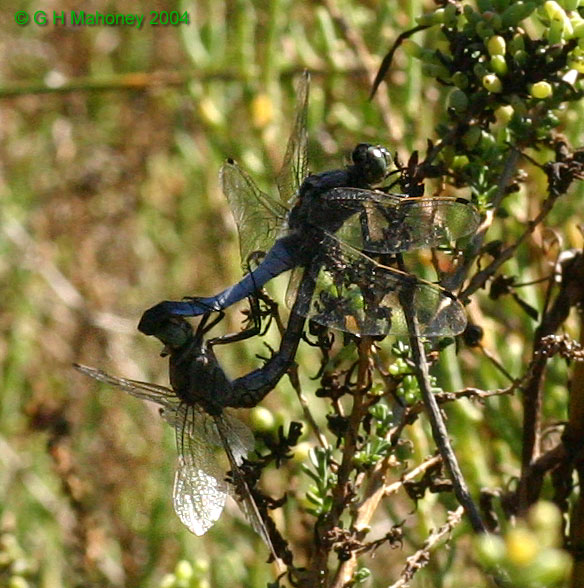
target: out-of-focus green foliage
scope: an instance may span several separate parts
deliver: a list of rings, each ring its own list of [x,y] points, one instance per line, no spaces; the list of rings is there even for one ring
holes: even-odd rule
[[[427,140],[443,145],[434,163],[440,168],[425,189],[473,198],[485,214],[498,196],[497,218],[491,218],[485,264],[500,253],[496,243],[515,244],[546,198],[546,177],[536,165],[551,159],[551,132],[564,133],[573,146],[582,146],[581,80],[584,22],[578,2],[463,2],[438,8],[423,3],[258,1],[153,3],[118,1],[114,5],[96,2],[88,11],[144,14],[148,20],[151,10],[188,13],[189,24],[144,27],[16,26],[13,9],[4,7],[0,29],[0,385],[0,583],[12,586],[264,586],[278,576],[265,548],[233,503],[205,537],[190,536],[173,512],[171,498],[175,456],[174,439],[154,410],[114,390],[98,387],[71,371],[74,360],[132,378],[166,383],[166,367],[158,346],[134,330],[142,311],[159,300],[214,293],[241,276],[236,232],[216,176],[225,157],[236,158],[263,188],[270,191],[284,152],[294,105],[294,77],[306,67],[313,73],[308,127],[311,171],[340,167],[356,142],[383,143],[406,162],[414,149],[427,154]],[[406,561],[457,505],[450,493],[431,493],[421,471],[411,486],[398,484],[403,474],[426,461],[436,448],[423,416],[406,428],[397,447],[390,448],[384,437],[406,408],[416,406],[420,392],[408,369],[408,348],[383,341],[377,359],[383,375],[367,394],[388,397],[374,404],[364,419],[363,446],[353,462],[356,488],[378,463],[388,463],[385,483],[399,485],[382,502],[365,533],[369,541],[394,533],[377,547],[375,559],[366,551],[352,579],[366,586],[389,586],[398,579]],[[496,299],[481,288],[470,293],[469,318],[485,329],[481,347],[451,346],[441,350],[434,371],[437,394],[469,387],[491,391],[511,384],[505,374],[521,377],[530,358],[536,322],[524,309],[544,307],[546,284],[530,283],[550,275],[560,248],[582,247],[580,187],[572,186],[533,235],[526,236],[498,272],[530,284]],[[492,397],[479,404],[462,399],[448,405],[448,428],[473,497],[486,487],[507,488],[520,473],[522,405],[518,394]],[[305,422],[306,434],[286,468],[265,470],[261,485],[270,495],[289,498],[273,515],[301,566],[310,561],[315,518],[329,512],[341,449],[319,450],[311,427]],[[432,549],[428,567],[415,575],[411,586],[490,586],[484,567],[506,571],[513,580],[525,565],[538,581],[567,563],[559,545],[536,548],[528,562],[514,546],[541,540],[535,521],[524,527],[507,528],[492,554],[488,545],[468,542],[469,528],[457,526],[449,549]],[[558,356],[548,363],[541,414],[548,440],[555,437],[554,425],[567,418],[569,365]],[[345,422],[325,420],[331,402],[315,395],[320,355],[304,344],[297,357],[303,393],[320,429],[337,432]],[[273,414],[256,413],[252,420],[263,433],[306,418],[286,377],[262,405]],[[226,370],[235,377],[256,367],[268,349],[257,339],[219,350]],[[373,76],[396,36],[419,23],[429,27],[401,45],[374,100],[368,101]],[[513,161],[524,182],[501,190],[500,178],[513,152],[510,143],[532,157]],[[353,345],[332,355],[326,369],[332,372],[356,356]],[[19,8],[29,13],[78,10],[73,4],[39,6],[29,2]],[[234,308],[219,328],[238,330],[242,316]],[[522,77],[535,55],[540,61],[540,76]],[[269,287],[277,301],[284,300],[285,278]],[[421,273],[432,272],[430,258],[417,260]],[[577,337],[577,320],[566,321],[564,331]],[[274,348],[280,342],[274,328],[265,339]],[[566,59],[547,77],[550,59]],[[554,496],[549,483],[542,494]]]
[[[476,544],[479,561],[488,568],[504,570],[513,586],[522,587],[544,586],[549,587],[565,585],[571,571],[571,560],[567,553],[561,549],[561,514],[555,505],[542,501],[532,507],[528,514],[527,520],[512,528],[507,529],[503,536],[483,535],[477,538]]]

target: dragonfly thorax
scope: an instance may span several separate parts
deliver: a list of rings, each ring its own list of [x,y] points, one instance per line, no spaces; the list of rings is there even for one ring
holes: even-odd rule
[[[335,188],[350,186],[355,187],[368,187],[360,182],[360,178],[352,177],[354,168],[352,166],[346,169],[314,174],[307,177],[300,188],[298,201],[296,205],[290,212],[288,219],[288,226],[291,231],[299,231],[306,242],[307,232],[311,226],[322,239],[323,231],[335,233],[349,217],[354,214],[354,210],[341,206],[333,199],[327,197],[329,191]]]
[[[381,146],[362,143],[356,146],[352,154],[353,165],[343,168],[309,175],[303,182],[299,190],[298,201],[288,215],[288,227],[292,230],[299,230],[303,232],[310,226],[333,233],[337,231],[349,217],[355,213],[355,207],[342,206],[338,199],[332,196],[331,190],[346,187],[365,189],[370,189],[376,184],[380,183],[386,176],[391,162],[391,157],[388,150]]]
[[[199,405],[208,413],[214,415],[219,415],[231,397],[232,386],[211,348],[205,344],[194,339],[181,348],[173,351],[170,355],[169,366],[169,376],[171,385],[177,396],[188,406]],[[214,392],[210,396],[209,391]]]

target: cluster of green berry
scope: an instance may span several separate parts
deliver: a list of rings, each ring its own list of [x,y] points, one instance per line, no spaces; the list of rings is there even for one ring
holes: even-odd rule
[[[448,118],[438,125],[437,132],[445,145],[439,157],[458,186],[469,185],[476,194],[486,198],[485,189],[493,186],[494,174],[500,173],[504,155],[511,149],[539,148],[552,145],[552,132],[560,123],[559,113],[565,103],[583,97],[584,83],[580,78],[584,68],[584,19],[579,12],[584,10],[584,2],[577,0],[535,2],[503,0],[478,0],[475,7],[466,3],[450,3],[420,17],[417,24],[428,29],[427,46],[423,47],[410,38],[404,40],[403,47],[408,54],[422,61],[422,72],[451,89],[447,100]],[[485,166],[490,167],[491,173],[485,173]]]

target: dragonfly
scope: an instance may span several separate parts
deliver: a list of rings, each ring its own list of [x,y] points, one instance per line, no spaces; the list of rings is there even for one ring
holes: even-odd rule
[[[159,322],[170,316],[196,316],[210,310],[222,310],[243,299],[284,271],[293,270],[286,300],[295,312],[324,326],[360,335],[408,334],[408,323],[400,301],[408,299],[417,322],[420,335],[429,337],[459,334],[466,326],[466,317],[463,307],[453,294],[444,288],[377,260],[385,258],[393,261],[404,252],[447,244],[476,231],[480,219],[477,209],[467,200],[446,196],[413,198],[376,189],[388,176],[391,163],[389,151],[381,145],[357,144],[352,154],[352,163],[344,168],[308,175],[306,125],[309,91],[309,75],[305,72],[299,83],[295,119],[281,170],[276,178],[280,199],[276,199],[261,191],[249,175],[230,159],[221,167],[220,180],[238,227],[242,261],[262,253],[263,259],[236,284],[211,297],[189,297],[179,301],[163,301],[144,312],[138,328],[147,335],[155,332]],[[299,284],[311,284],[299,290]]]
[[[202,536],[220,518],[228,495],[234,497],[251,525],[269,547],[273,555],[277,558],[271,539],[241,468],[243,461],[254,448],[254,436],[246,425],[225,409],[230,406],[238,407],[251,405],[253,393],[242,384],[235,388],[220,365],[213,350],[213,345],[243,338],[249,335],[240,333],[206,340],[205,335],[223,317],[219,315],[209,324],[209,312],[202,317],[195,332],[189,322],[180,317],[171,317],[159,323],[156,335],[165,346],[161,355],[169,355],[169,376],[171,388],[110,375],[100,370],[75,363],[75,368],[84,374],[101,382],[120,388],[134,397],[153,402],[161,407],[161,416],[175,430],[178,458],[173,491],[174,510],[183,524],[195,535]],[[226,472],[216,454],[222,448],[229,462],[232,483],[226,480]],[[248,381],[252,384],[261,378],[253,377]]]

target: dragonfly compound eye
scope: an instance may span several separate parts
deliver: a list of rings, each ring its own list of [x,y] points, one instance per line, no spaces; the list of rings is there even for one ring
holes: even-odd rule
[[[388,169],[391,163],[391,157],[389,151],[384,147],[377,145],[373,145],[365,143],[361,143],[353,150],[352,158],[355,166],[359,168],[368,184],[374,184],[380,182],[387,175]]]
[[[171,350],[176,349],[180,349],[184,344],[192,339],[193,333],[192,326],[183,317],[170,317],[159,322],[156,326],[156,330],[152,329],[151,333],[157,338],[166,346]]]
[[[373,184],[381,181],[387,175],[389,166],[391,162],[391,156],[386,148],[379,146],[371,146],[368,150],[366,167],[369,181]]]
[[[353,162],[357,166],[361,166],[365,165],[367,157],[368,150],[374,146],[367,143],[359,143],[354,149],[351,157]]]

